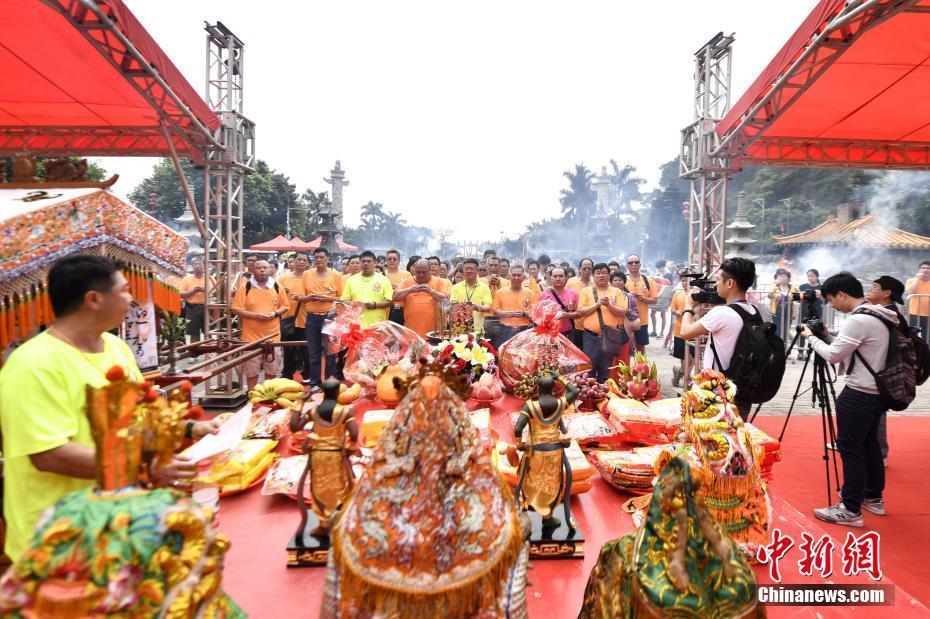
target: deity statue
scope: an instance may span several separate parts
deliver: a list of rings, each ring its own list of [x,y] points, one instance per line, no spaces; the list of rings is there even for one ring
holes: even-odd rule
[[[527,618],[525,589],[528,558],[527,530],[506,485],[493,466],[489,451],[471,422],[463,397],[467,397],[468,387],[458,374],[439,364],[422,365],[419,374],[400,386],[406,393],[383,432],[371,458],[371,464],[340,513],[331,532],[332,542],[320,618],[324,619],[392,617],[438,617],[523,619]]]
[[[354,480],[349,457],[357,448],[358,432],[351,406],[338,404],[340,382],[330,377],[323,383],[323,400],[318,404],[312,406],[307,413],[297,409],[293,412],[290,422],[291,432],[301,430],[308,422],[312,422],[312,429],[306,443],[309,449],[307,464],[299,480],[297,501],[301,512],[301,524],[297,531],[295,541],[298,547],[302,546],[309,516],[304,494],[307,475],[310,474],[310,491],[312,499],[312,508],[319,522],[309,535],[320,537],[327,537],[332,518],[340,509],[354,486]]]
[[[594,619],[645,617],[698,617],[712,619],[735,617],[765,617],[765,609],[757,603],[757,587],[754,573],[727,533],[725,526],[717,521],[705,504],[699,479],[692,475],[692,468],[685,458],[673,457],[659,475],[648,506],[643,526],[628,535],[605,544],[590,575],[579,618]]]
[[[575,524],[571,516],[569,500],[571,482],[571,469],[564,449],[571,444],[563,435],[565,427],[561,417],[579,395],[579,389],[571,382],[554,373],[541,375],[538,381],[538,400],[528,400],[521,410],[514,429],[517,449],[524,452],[519,464],[518,473],[519,479],[516,491],[517,504],[524,510],[531,508],[541,516],[544,530],[558,528],[562,522],[553,513],[559,502],[563,502],[566,521],[570,529],[575,529]],[[565,387],[566,393],[561,397],[554,397],[553,390],[557,381]],[[523,429],[529,426],[529,442],[524,444],[522,440]],[[508,455],[512,460],[515,455],[514,449]]]

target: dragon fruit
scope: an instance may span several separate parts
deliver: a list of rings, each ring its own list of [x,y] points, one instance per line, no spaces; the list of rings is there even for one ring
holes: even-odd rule
[[[637,352],[632,364],[628,365],[620,361],[616,367],[618,379],[612,388],[618,395],[625,396],[642,401],[654,397],[660,393],[657,368],[655,363],[650,364],[644,354]]]

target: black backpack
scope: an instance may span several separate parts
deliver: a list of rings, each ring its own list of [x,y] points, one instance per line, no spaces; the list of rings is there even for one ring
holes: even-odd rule
[[[737,304],[730,304],[729,307],[735,311],[744,322],[736,342],[729,367],[722,371],[737,387],[737,397],[739,401],[757,404],[771,400],[779,390],[786,369],[785,348],[784,341],[777,335],[774,323],[765,323],[757,307],[755,314],[751,314]],[[721,366],[711,333],[710,344],[717,369]]]
[[[905,410],[916,396],[916,387],[919,374],[925,382],[927,369],[925,365],[921,368],[918,350],[922,346],[925,350],[927,346],[914,331],[901,321],[891,322],[878,313],[864,308],[853,313],[867,315],[878,319],[887,327],[889,334],[889,344],[884,368],[877,372],[873,370],[858,351],[854,351],[854,357],[850,363],[848,373],[852,371],[856,358],[861,362],[874,379],[883,402],[890,410],[897,411]],[[923,363],[927,363],[928,356],[924,350]]]

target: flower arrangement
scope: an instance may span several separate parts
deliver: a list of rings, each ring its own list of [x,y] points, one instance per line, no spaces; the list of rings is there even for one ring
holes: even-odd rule
[[[465,377],[467,384],[471,385],[479,380],[486,373],[496,376],[497,372],[496,357],[497,352],[487,340],[478,337],[472,333],[465,333],[440,342],[431,351],[435,360],[454,370]]]

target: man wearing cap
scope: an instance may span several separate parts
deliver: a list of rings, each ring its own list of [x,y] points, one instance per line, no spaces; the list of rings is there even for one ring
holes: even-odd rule
[[[907,322],[897,307],[904,304],[903,295],[906,286],[899,280],[886,274],[873,281],[871,288],[866,292],[866,298],[869,303],[881,306],[895,312],[902,327],[906,330],[908,329]],[[877,433],[883,460],[886,467],[889,448],[887,437],[887,412],[880,420]]]

